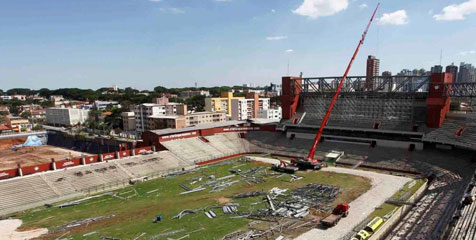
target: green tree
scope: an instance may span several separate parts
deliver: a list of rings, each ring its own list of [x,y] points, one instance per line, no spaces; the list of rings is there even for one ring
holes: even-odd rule
[[[188,109],[193,111],[195,112],[199,112],[204,111],[205,101],[205,96],[196,96],[186,99],[186,103],[188,107]]]
[[[8,95],[13,95],[17,94],[22,95],[30,95],[31,91],[30,89],[26,88],[12,88],[14,89],[9,89],[7,92]]]
[[[161,93],[168,93],[169,90],[166,88],[162,86],[158,86],[154,88],[154,90],[155,92],[160,94]]]
[[[21,113],[20,116],[21,117],[26,119],[30,119],[32,115],[30,111],[25,111]]]
[[[116,108],[112,110],[110,115],[109,115],[104,118],[104,123],[112,129],[116,129],[118,128],[122,129],[123,127],[121,113],[124,112],[124,109],[120,108]]]
[[[52,94],[51,95],[52,91],[47,88],[42,88],[39,90],[38,91],[39,96],[47,98],[49,98]]]

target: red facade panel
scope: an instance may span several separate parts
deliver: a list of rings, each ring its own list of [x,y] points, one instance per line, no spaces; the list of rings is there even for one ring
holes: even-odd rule
[[[22,170],[23,175],[28,175],[40,172],[42,172],[50,170],[51,164],[49,163],[44,163],[46,164],[42,164],[34,166],[23,167],[21,168]]]
[[[7,170],[1,170],[0,173],[0,179],[5,179],[14,177],[18,176],[18,169],[11,169]]]
[[[167,135],[163,136],[159,136],[159,141],[161,142],[173,140],[187,138],[195,137],[199,136],[199,132],[197,131],[193,131],[189,132],[186,132],[174,134]]]
[[[80,164],[80,159],[74,159],[70,160],[65,160],[57,161],[56,164],[56,169],[62,169],[64,168],[76,166]]]
[[[85,163],[88,164],[98,162],[98,156],[94,155],[95,156],[91,156],[85,157]]]
[[[129,150],[125,150],[120,152],[120,157],[123,158],[127,157],[131,155],[131,151]]]
[[[103,155],[102,153],[103,159],[104,161],[109,160],[111,160],[115,159],[115,153],[104,153]]]
[[[260,127],[225,127],[224,129],[223,127],[223,132],[242,132],[253,131],[257,131],[261,130]]]
[[[262,125],[261,127],[260,125],[260,130],[263,131],[269,131],[273,132],[276,131],[276,125]]]

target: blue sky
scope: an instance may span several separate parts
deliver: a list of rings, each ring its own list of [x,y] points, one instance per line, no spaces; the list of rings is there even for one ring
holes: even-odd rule
[[[121,88],[130,86],[141,89],[151,89],[156,86],[177,87],[193,86],[196,81],[199,86],[234,85],[252,83],[263,85],[273,82],[280,82],[281,76],[286,75],[289,60],[291,75],[318,76],[342,75],[377,1],[367,0],[133,0],[4,0],[0,9],[0,88],[26,87],[36,89],[44,87],[51,88],[67,87],[96,88],[117,84]],[[428,68],[440,62],[440,50],[443,49],[443,65],[463,61],[476,63],[476,0],[383,0],[375,22],[370,31],[350,74],[362,76],[365,72],[365,58],[370,54],[381,58],[381,71],[389,70],[395,73],[404,68]]]

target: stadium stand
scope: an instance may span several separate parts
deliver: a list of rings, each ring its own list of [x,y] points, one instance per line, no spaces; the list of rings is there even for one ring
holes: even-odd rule
[[[437,129],[426,134],[423,140],[429,142],[433,142],[446,144],[458,146],[463,148],[472,149],[476,149],[476,123],[473,119],[461,120],[451,119],[447,119],[444,123],[441,128]]]
[[[131,173],[135,177],[139,177],[147,175],[152,173],[164,171],[171,169],[184,168],[182,167],[186,166],[185,162],[172,153],[168,151],[163,151],[157,154],[146,155],[138,159],[136,158],[128,158],[122,159],[115,161],[116,165],[123,167],[127,171]]]
[[[182,139],[164,142],[161,144],[173,153],[184,160],[187,164],[192,165],[196,163],[214,159],[252,151],[252,146],[244,139],[240,137],[238,133],[225,133],[202,137],[198,137]]]
[[[0,181],[0,215],[6,214],[42,205],[46,203],[51,203],[86,194],[87,193],[101,190],[105,186],[114,184],[127,182],[133,178],[162,173],[186,167],[185,162],[169,151],[163,151],[147,155],[142,155],[105,162],[73,167],[54,171],[49,171],[26,176],[13,178]]]
[[[61,191],[61,195],[71,194],[73,189],[77,192],[81,192],[90,188],[106,184],[125,180],[131,178],[128,174],[120,168],[116,166],[116,162],[112,161],[98,164],[89,165],[55,171],[45,173],[44,176],[46,180],[54,185],[57,189]]]
[[[38,175],[33,175],[20,178],[9,179],[0,181],[0,192],[3,194],[0,194],[0,210],[8,209],[19,205],[33,203],[46,199],[50,199],[58,196],[55,192],[45,181],[45,180]]]
[[[453,240],[471,240],[476,239],[476,201],[474,201],[474,196],[476,196],[476,186],[475,188],[476,181],[474,176],[472,182],[468,186],[467,192],[463,200],[460,208],[457,212],[454,217],[455,221],[452,223],[452,227],[449,232],[446,239]]]

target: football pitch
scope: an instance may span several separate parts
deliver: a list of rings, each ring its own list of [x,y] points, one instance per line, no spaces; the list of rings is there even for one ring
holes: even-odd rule
[[[47,228],[50,233],[41,237],[41,239],[156,239],[178,239],[188,235],[185,239],[220,239],[224,236],[235,231],[248,230],[252,221],[254,225],[266,225],[267,221],[260,219],[243,217],[270,207],[266,199],[266,194],[275,187],[290,190],[305,186],[311,183],[338,187],[342,190],[333,201],[324,203],[330,208],[341,202],[350,202],[371,188],[370,180],[359,176],[321,171],[296,172],[295,176],[274,172],[269,169],[270,165],[258,162],[244,162],[235,160],[215,165],[197,168],[188,173],[151,180],[82,201],[77,205],[60,208],[56,204],[52,207],[40,207],[16,214],[15,218],[20,218],[24,222],[19,230],[26,230],[38,228]],[[239,204],[235,213],[225,214],[221,208],[226,204]],[[233,198],[236,194],[254,192],[267,192],[263,195],[243,198]],[[174,217],[187,208],[198,212],[185,215],[180,219]],[[311,214],[304,217],[307,221],[318,217],[320,212],[311,210]],[[186,194],[181,194],[189,189],[197,189],[201,186],[206,189]],[[210,210],[217,214],[213,219],[204,213]],[[297,228],[291,235],[297,235],[306,228]],[[153,222],[160,216],[160,221]]]

